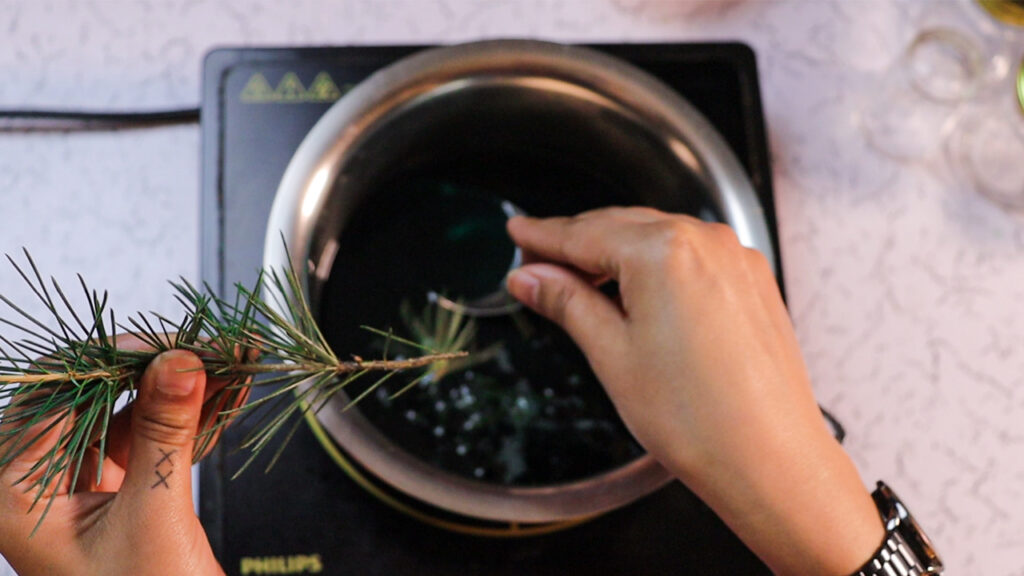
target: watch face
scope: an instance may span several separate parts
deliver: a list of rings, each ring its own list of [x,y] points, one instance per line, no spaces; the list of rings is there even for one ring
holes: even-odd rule
[[[901,521],[898,529],[905,540],[913,555],[919,560],[922,570],[927,574],[940,572],[943,568],[943,563],[934,549],[930,540],[899,500],[896,500],[897,509],[906,515]]]
[[[919,562],[921,571],[926,574],[935,574],[941,572],[944,566],[930,540],[918,524],[904,504],[892,490],[882,482],[878,482],[878,488],[873,495],[881,513],[887,530],[897,532],[902,536],[911,552]]]

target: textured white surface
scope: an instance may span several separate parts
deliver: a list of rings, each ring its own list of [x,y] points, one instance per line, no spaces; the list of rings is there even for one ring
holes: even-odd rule
[[[938,1],[735,1],[688,3],[660,0],[372,0],[268,2],[172,0],[149,2],[123,0],[0,1],[0,108],[32,106],[114,108],[174,107],[198,102],[201,56],[212,46],[449,42],[490,37],[536,37],[557,40],[632,41],[743,40],[757,50],[774,163],[777,204],[791,310],[820,399],[849,428],[848,449],[868,482],[883,477],[902,494],[935,540],[953,574],[1023,575],[1024,567],[1024,219],[1005,213],[952,181],[942,164],[899,164],[878,156],[864,145],[852,121],[856,109],[873,94],[871,80],[892,61]],[[96,286],[108,287],[119,310],[176,311],[165,279],[198,276],[198,129],[183,127],[113,133],[0,133],[0,252],[29,247],[43,270],[67,280],[80,271]],[[0,293],[22,302],[29,296],[6,267],[0,269]]]

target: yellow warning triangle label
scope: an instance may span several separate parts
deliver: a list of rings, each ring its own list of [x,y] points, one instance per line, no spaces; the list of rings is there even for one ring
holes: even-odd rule
[[[307,100],[324,102],[337,100],[341,95],[341,91],[326,72],[320,72],[314,79],[306,93]]]
[[[296,74],[292,72],[288,72],[281,80],[274,91],[275,100],[284,102],[305,100],[306,90],[302,83]]]
[[[242,102],[253,103],[329,103],[338,99],[353,86],[349,84],[344,85],[343,89],[339,88],[327,72],[321,71],[314,78],[308,89],[304,87],[303,83],[295,72],[287,72],[273,89],[263,74],[255,73],[251,76],[238,96]]]
[[[247,82],[240,95],[240,99],[245,102],[264,102],[273,100],[274,92],[270,85],[262,74],[256,72]]]

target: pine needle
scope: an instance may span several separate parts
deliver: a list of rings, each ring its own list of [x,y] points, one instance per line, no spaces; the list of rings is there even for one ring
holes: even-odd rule
[[[85,306],[78,309],[55,280],[45,281],[28,252],[24,251],[25,267],[8,255],[7,259],[48,313],[39,319],[0,294],[0,301],[13,315],[0,314],[0,323],[17,333],[10,337],[0,336],[0,407],[0,467],[6,466],[43,438],[56,432],[57,440],[17,483],[35,492],[33,507],[50,494],[40,525],[58,489],[66,485],[70,498],[78,482],[88,450],[97,449],[99,462],[94,480],[99,485],[115,403],[120,398],[134,401],[143,372],[157,355],[173,348],[196,352],[209,376],[229,380],[227,385],[205,402],[212,407],[196,439],[192,461],[199,461],[229,423],[251,417],[259,408],[266,407],[241,445],[250,455],[236,475],[245,470],[283,430],[286,436],[267,467],[274,465],[307,410],[320,410],[333,395],[370,373],[381,374],[354,402],[386,383],[396,373],[415,370],[443,371],[445,364],[467,356],[451,345],[468,343],[464,334],[449,330],[440,338],[443,349],[426,347],[424,356],[389,361],[386,351],[381,359],[339,359],[320,331],[295,273],[291,269],[261,274],[253,287],[237,286],[232,300],[221,299],[205,284],[201,290],[183,279],[172,283],[176,299],[185,310],[178,322],[157,314],[136,314],[121,325],[108,307],[108,295],[91,290],[79,275]],[[145,351],[119,349],[117,332],[129,332],[152,349]],[[259,400],[239,405],[251,386],[277,386],[275,391]],[[374,331],[390,340],[412,344],[388,332]]]

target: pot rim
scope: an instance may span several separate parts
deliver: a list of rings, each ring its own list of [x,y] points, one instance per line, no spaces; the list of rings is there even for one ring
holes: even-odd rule
[[[430,49],[416,53],[374,73],[333,105],[307,135],[288,165],[275,198],[268,223],[263,267],[279,270],[294,261],[304,290],[309,294],[307,267],[314,229],[342,166],[351,159],[362,138],[389,115],[420,99],[482,78],[548,77],[567,81],[609,99],[637,116],[661,138],[679,161],[705,182],[715,204],[745,245],[762,251],[775,271],[776,263],[763,211],[746,173],[719,134],[688,102],[657,79],[623,61],[591,49],[531,40],[491,40]],[[589,517],[623,506],[669,483],[674,477],[647,453],[622,466],[583,480],[535,487],[504,486],[471,480],[433,467],[395,445],[356,410],[341,411],[350,401],[342,392],[315,415],[334,440],[360,464],[383,482],[421,501],[463,516],[499,522],[547,523]]]

